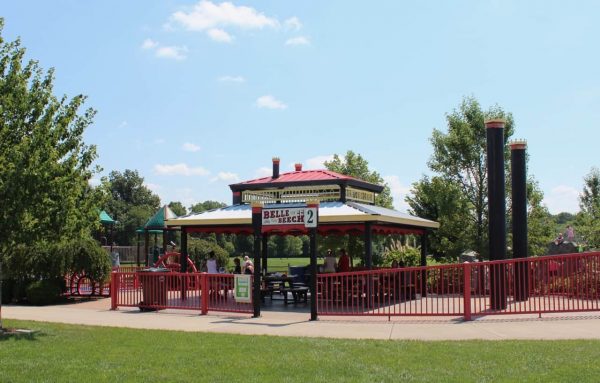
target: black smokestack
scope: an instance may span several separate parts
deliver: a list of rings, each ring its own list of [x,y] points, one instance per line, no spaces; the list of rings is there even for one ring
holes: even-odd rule
[[[280,170],[280,159],[277,157],[273,157],[272,159],[273,167],[273,171],[272,178],[275,179],[279,178]]]
[[[505,121],[500,119],[493,119],[485,122],[487,133],[488,196],[489,216],[489,256],[491,261],[498,260],[504,260],[506,257],[506,224],[505,215],[506,211],[505,200],[504,145],[504,131]],[[506,284],[505,265],[504,264],[490,266],[490,298],[491,308],[497,310],[506,308]]]
[[[512,210],[512,238],[513,258],[526,258],[528,254],[527,212],[526,162],[526,142],[523,140],[517,140],[510,143],[511,155]],[[523,301],[528,299],[529,286],[528,265],[526,262],[520,262],[515,264],[515,299],[518,301]]]

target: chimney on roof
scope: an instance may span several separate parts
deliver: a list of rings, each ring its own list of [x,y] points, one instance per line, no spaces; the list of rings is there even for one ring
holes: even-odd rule
[[[302,163],[296,163],[295,166],[295,171],[302,171]]]
[[[280,172],[280,158],[278,157],[273,157],[272,159],[273,167],[273,171],[272,178],[275,179],[279,178]]]

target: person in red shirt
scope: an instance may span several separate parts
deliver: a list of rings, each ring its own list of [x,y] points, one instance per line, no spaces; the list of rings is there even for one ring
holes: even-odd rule
[[[339,253],[340,255],[337,266],[338,272],[346,272],[350,271],[351,263],[349,256],[347,255],[345,250],[343,249],[339,249]]]

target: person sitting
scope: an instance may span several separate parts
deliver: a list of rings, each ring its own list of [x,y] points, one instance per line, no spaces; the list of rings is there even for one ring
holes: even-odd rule
[[[254,265],[251,263],[247,264],[246,264],[244,272],[244,274],[252,275],[254,272]]]
[[[557,238],[556,238],[554,242],[557,246],[563,243],[564,242],[564,238],[562,233],[559,233]]]
[[[336,259],[331,249],[328,249],[327,252],[323,266],[323,272],[326,273],[333,273],[337,270],[335,270],[336,266]]]
[[[240,259],[236,257],[235,259],[234,257],[234,269],[233,273],[236,274],[242,274],[242,271]]]
[[[253,271],[254,265],[249,256],[245,256],[244,259],[244,263],[242,267],[242,273],[245,274],[253,274],[251,273],[246,273],[246,268],[250,266],[252,267],[252,271]]]
[[[350,257],[346,253],[345,249],[339,249],[340,257],[338,261],[337,268],[338,272],[346,272],[350,271],[351,263]]]
[[[214,251],[210,251],[209,254],[209,258],[207,261],[207,272],[210,274],[217,274],[218,272],[217,266],[217,262],[215,258],[215,254]]]

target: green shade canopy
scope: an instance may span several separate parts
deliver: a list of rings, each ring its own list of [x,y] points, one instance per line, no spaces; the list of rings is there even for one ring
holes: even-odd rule
[[[171,219],[179,217],[166,205],[162,206],[158,212],[152,217],[148,220],[144,226],[145,229],[162,229],[166,228],[165,221]]]
[[[155,229],[156,230],[148,230],[146,231],[150,234],[162,234],[163,232],[163,230],[159,230]],[[136,233],[141,234],[143,234],[146,230],[143,228],[138,228],[136,231]]]
[[[99,215],[100,220],[101,224],[110,225],[112,225],[116,223],[116,221],[111,218],[106,211],[102,210]]]

